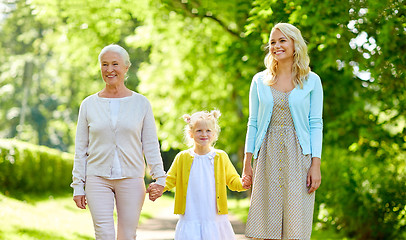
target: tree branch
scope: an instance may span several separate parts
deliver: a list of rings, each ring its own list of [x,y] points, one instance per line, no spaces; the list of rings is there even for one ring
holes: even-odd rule
[[[193,11],[192,10],[188,8],[188,4],[186,3],[184,3],[180,0],[178,0],[178,3],[188,16],[194,18],[207,18],[211,19],[216,22],[225,30],[232,35],[238,38],[241,38],[240,33],[234,31],[228,28],[224,22],[222,21],[217,17],[208,12],[207,12],[203,14],[193,13]],[[200,4],[198,3],[196,4],[200,6]]]

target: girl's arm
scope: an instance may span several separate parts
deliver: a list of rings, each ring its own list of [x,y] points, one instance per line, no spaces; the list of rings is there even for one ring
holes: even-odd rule
[[[162,196],[163,192],[170,190],[176,186],[177,173],[178,169],[179,161],[179,153],[175,158],[169,170],[168,171],[165,182],[165,186],[163,186],[155,182],[150,184],[146,191],[149,195],[149,200],[154,201],[158,198]]]
[[[169,170],[168,171],[166,180],[165,185],[164,191],[168,191],[175,187],[176,187],[177,172],[180,165],[179,166],[180,152],[175,158]]]
[[[235,191],[244,191],[248,189],[243,186],[242,180],[239,175],[234,166],[231,162],[227,154],[223,154],[225,155],[224,163],[226,178],[226,184],[229,188],[230,190]]]

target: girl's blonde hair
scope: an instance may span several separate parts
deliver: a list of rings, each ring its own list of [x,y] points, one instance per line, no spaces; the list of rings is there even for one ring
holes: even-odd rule
[[[191,115],[187,114],[184,114],[183,117],[184,121],[187,123],[184,130],[184,136],[188,146],[192,146],[194,145],[194,141],[190,136],[191,130],[192,132],[197,122],[201,121],[205,121],[214,126],[214,138],[213,145],[217,140],[220,132],[220,128],[218,124],[218,119],[221,115],[220,111],[218,110],[213,110],[209,112],[207,111],[202,111],[196,112]]]
[[[301,34],[300,30],[291,24],[287,23],[278,23],[273,27],[270,36],[275,30],[280,30],[284,36],[293,40],[294,46],[294,60],[292,68],[293,81],[295,88],[298,84],[303,89],[303,84],[307,79],[310,69],[309,65],[310,61],[307,50],[307,46]],[[274,58],[271,52],[269,51],[264,60],[265,65],[267,69],[267,76],[264,81],[266,85],[272,85],[276,83],[276,74],[278,66],[278,62]],[[271,38],[268,43],[269,48]]]

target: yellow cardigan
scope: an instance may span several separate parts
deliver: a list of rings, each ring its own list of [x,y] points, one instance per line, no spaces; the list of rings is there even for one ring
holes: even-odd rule
[[[214,168],[216,191],[217,213],[220,214],[228,214],[227,201],[227,191],[226,187],[227,185],[231,191],[243,191],[247,190],[242,187],[240,176],[232,164],[226,152],[215,149]],[[164,191],[170,190],[176,186],[175,197],[175,201],[174,214],[184,214],[186,206],[186,198],[188,182],[191,168],[194,156],[190,154],[190,150],[184,150],[176,156],[167,174],[166,182]]]

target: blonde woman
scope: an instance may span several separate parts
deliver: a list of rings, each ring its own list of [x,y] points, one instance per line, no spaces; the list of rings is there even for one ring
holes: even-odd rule
[[[246,237],[261,239],[310,239],[311,234],[315,195],[315,190],[319,188],[321,181],[320,163],[322,144],[322,125],[323,92],[321,81],[318,75],[310,71],[306,44],[299,29],[289,23],[277,23],[271,31],[269,43],[269,52],[265,58],[266,70],[258,73],[254,76],[250,89],[249,118],[246,139],[243,176],[252,176],[253,183],[251,201],[246,228]]]

